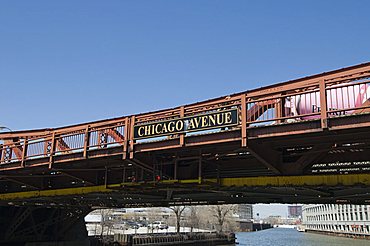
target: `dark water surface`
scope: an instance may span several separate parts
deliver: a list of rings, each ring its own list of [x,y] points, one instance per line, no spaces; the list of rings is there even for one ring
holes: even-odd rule
[[[305,233],[299,232],[294,229],[275,228],[256,232],[249,232],[237,233],[236,236],[240,246],[247,246],[251,245],[256,246],[294,246],[298,245],[307,246],[349,246],[370,246],[370,240],[354,239],[339,237],[316,234],[310,233]]]

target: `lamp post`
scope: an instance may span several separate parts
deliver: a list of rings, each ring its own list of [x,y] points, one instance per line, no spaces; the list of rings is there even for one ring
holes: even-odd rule
[[[9,130],[11,132],[13,131],[9,128],[5,126],[0,126],[0,131],[7,130]]]
[[[7,130],[11,132],[13,131],[9,128],[5,126],[0,126],[0,131]],[[2,145],[3,141],[2,139],[0,143],[1,143]],[[0,134],[1,134],[1,133],[0,132]]]

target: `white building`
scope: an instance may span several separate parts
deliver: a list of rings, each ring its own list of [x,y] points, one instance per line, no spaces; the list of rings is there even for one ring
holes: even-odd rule
[[[239,220],[250,221],[253,219],[253,206],[250,204],[239,204],[237,208],[237,212],[239,219]]]
[[[305,227],[306,231],[314,231],[330,233],[370,236],[370,205],[362,205],[340,204],[319,204],[315,205],[303,205],[303,224]]]

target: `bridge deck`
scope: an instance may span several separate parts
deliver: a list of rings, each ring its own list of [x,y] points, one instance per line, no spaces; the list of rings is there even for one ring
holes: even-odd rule
[[[297,202],[297,196],[304,202],[333,202],[337,201],[363,203],[370,201],[367,193],[370,177],[369,145],[370,137],[370,91],[369,87],[370,63],[359,65],[211,100],[160,111],[59,128],[2,133],[0,139],[4,141],[0,146],[0,203],[22,204],[28,202],[34,204],[51,204],[60,199],[62,204],[79,204],[75,195],[87,194],[85,203],[92,206],[120,204],[127,206],[142,204],[198,203],[237,202]],[[292,180],[286,184],[281,180]],[[52,199],[46,194],[54,194]]]

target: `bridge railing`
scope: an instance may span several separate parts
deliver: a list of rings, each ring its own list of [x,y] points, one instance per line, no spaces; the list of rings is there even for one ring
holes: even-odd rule
[[[320,112],[316,110],[310,110],[312,109],[306,106],[311,105],[320,105],[319,98],[319,89],[312,89],[307,91],[296,93],[290,93],[286,95],[282,96],[276,96],[272,99],[248,100],[247,107],[247,124],[250,126],[256,126],[273,124],[284,123],[289,123],[294,121],[303,120],[316,117],[319,118]],[[304,105],[302,108],[302,103]]]
[[[127,137],[125,137],[126,124],[128,122],[124,119],[117,123],[106,126],[91,127],[87,126],[83,129],[70,131],[72,132],[65,131],[61,133],[57,133],[49,134],[43,137],[38,137],[24,138],[18,141],[10,142],[9,140],[0,146],[0,165],[7,165],[18,162],[21,164],[15,167],[22,167],[25,161],[34,159],[47,158],[45,163],[49,163],[52,159],[53,156],[57,156],[84,152],[83,158],[86,158],[87,152],[98,149],[109,148],[126,145]]]
[[[17,142],[13,143],[5,144],[1,145],[1,163],[8,163],[17,162],[21,160],[22,160],[23,152],[23,146],[21,142]]]
[[[320,95],[319,82],[317,81],[316,85],[312,85],[294,90],[278,91],[280,92],[267,98],[265,97],[261,98],[246,97],[247,105],[246,122],[249,127],[265,125],[270,125],[284,123],[288,123],[316,118],[320,118],[321,112],[317,109],[320,109]]]
[[[120,124],[116,125],[117,126],[102,127],[95,129],[88,130],[88,134],[87,138],[89,139],[87,149],[90,150],[105,148],[115,147],[123,145],[123,144],[125,140],[125,126]]]
[[[26,146],[26,157],[25,155],[26,160],[27,160],[49,156],[51,152],[51,144],[52,140],[51,135],[50,137],[33,139],[28,141],[27,142],[25,146]]]
[[[9,133],[0,147],[0,169],[7,164],[19,162],[20,167],[24,166],[24,161],[36,159],[47,158],[46,162],[52,162],[55,156],[83,153],[82,158],[87,158],[89,151],[118,147],[122,147],[122,155],[131,153],[130,158],[138,145],[149,142],[171,140],[171,145],[165,146],[169,148],[173,146],[183,146],[185,142],[185,137],[196,134],[205,134],[229,130],[241,130],[241,139],[247,139],[247,128],[265,125],[288,124],[292,122],[311,120],[321,120],[323,127],[328,127],[327,119],[345,115],[370,113],[370,64],[369,64],[338,72],[300,80],[259,90],[236,94],[216,99],[175,108],[121,118],[56,129],[34,136],[32,133],[18,136],[14,133]],[[139,140],[134,138],[134,127],[138,125],[200,115],[234,108],[238,109],[239,124],[230,128],[218,127],[211,130],[204,130],[200,129],[193,132],[183,132],[162,137]]]
[[[333,83],[326,83],[323,81],[323,85],[320,89],[320,81],[317,81],[316,86],[303,87],[298,90],[290,91],[280,91],[278,95],[273,95],[269,98],[256,99],[247,97],[247,122],[248,126],[257,126],[284,123],[290,123],[299,121],[312,120],[324,118],[330,118],[347,115],[366,113],[370,112],[370,90],[369,81],[365,79],[361,79],[357,81],[348,82],[347,80]]]
[[[83,151],[84,147],[85,132],[83,131],[79,131],[79,132],[60,135],[61,136],[55,136],[54,141],[55,148],[54,149],[53,154],[57,155],[81,152]]]
[[[331,84],[327,85],[326,92],[328,117],[334,117],[352,114],[358,114],[365,113],[369,112],[370,102],[370,89],[369,80],[364,79],[357,82],[346,83],[330,85]]]

